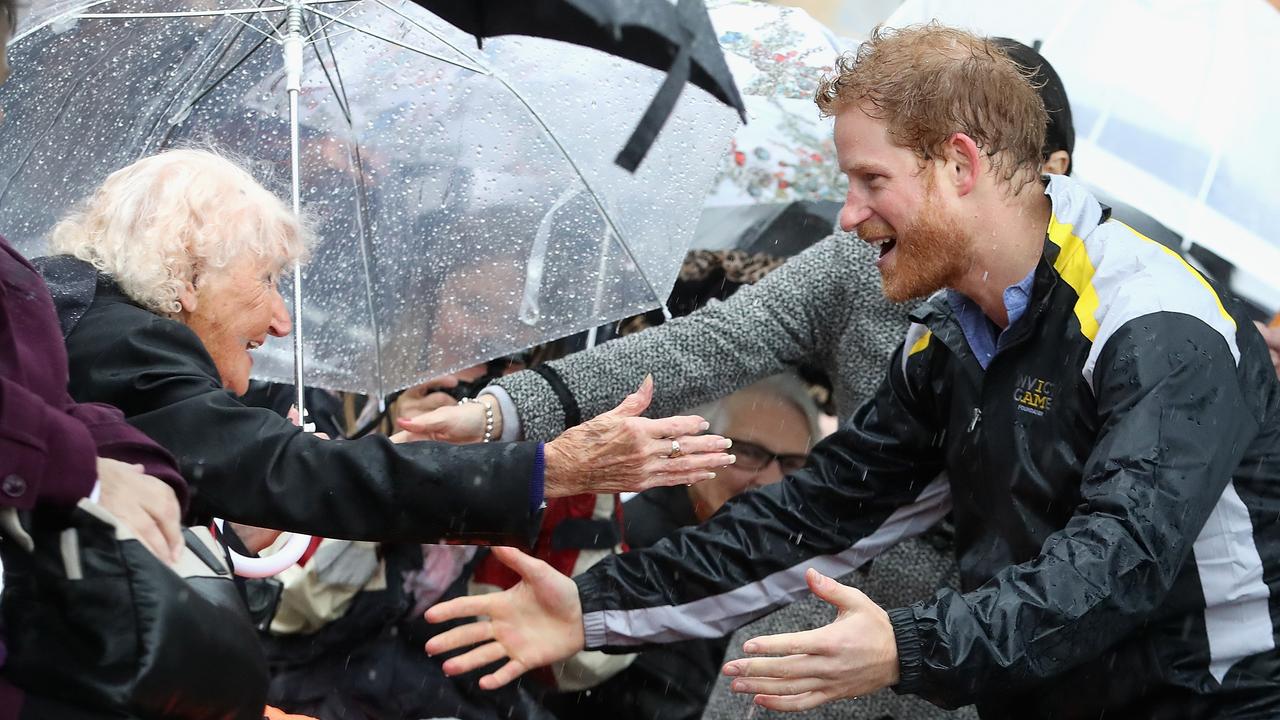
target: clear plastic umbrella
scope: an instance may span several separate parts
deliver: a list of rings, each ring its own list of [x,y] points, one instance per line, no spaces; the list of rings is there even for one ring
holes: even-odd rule
[[[1280,158],[1280,135],[1274,128],[1280,113],[1280,85],[1271,75],[1271,64],[1280,54],[1280,12],[1263,0],[1185,0],[1161,3],[1138,0],[1077,0],[1047,4],[997,0],[978,3],[938,0],[907,0],[886,22],[894,27],[936,19],[986,34],[1011,37],[1029,45],[1042,40],[1041,52],[1061,75],[1071,102],[1077,134],[1075,173],[1085,181],[1148,214],[1182,236],[1186,243],[1201,245],[1234,264],[1233,289],[1273,311],[1280,306],[1280,182],[1273,163]]]
[[[708,8],[717,36],[746,105],[749,122],[738,128],[728,152],[723,158],[696,232],[693,246],[707,249],[750,248],[754,251],[770,252],[770,239],[761,237],[787,213],[802,216],[834,216],[848,187],[839,173],[832,134],[832,120],[820,118],[813,99],[820,77],[831,72],[839,53],[856,47],[856,41],[837,38],[831,31],[802,10],[747,0],[710,0]],[[817,223],[817,235],[799,243],[795,237],[783,238],[787,246],[781,254],[789,254],[830,232],[835,222]],[[805,203],[805,212],[797,213],[794,203]],[[783,222],[783,226],[794,229],[796,224]]]
[[[293,382],[295,359],[307,358],[306,385],[381,395],[507,352],[656,307],[673,283],[706,193],[736,122],[734,112],[689,86],[647,158],[633,176],[612,161],[665,75],[600,52],[548,40],[514,37],[490,39],[477,51],[474,40],[411,3],[386,0],[253,3],[248,0],[106,0],[88,3],[57,0],[29,8],[11,47],[15,72],[0,94],[8,119],[0,130],[0,227],[28,255],[40,254],[49,227],[116,168],[166,147],[193,142],[212,143],[251,159],[283,197],[292,194],[318,231],[319,241],[301,276],[301,347],[275,339],[262,349],[254,372],[262,379]]]

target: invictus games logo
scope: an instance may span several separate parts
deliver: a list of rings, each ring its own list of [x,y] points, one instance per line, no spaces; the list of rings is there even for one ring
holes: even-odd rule
[[[1040,416],[1051,409],[1054,397],[1055,387],[1053,383],[1027,375],[1018,378],[1018,384],[1013,393],[1013,398],[1019,410],[1025,411]]]

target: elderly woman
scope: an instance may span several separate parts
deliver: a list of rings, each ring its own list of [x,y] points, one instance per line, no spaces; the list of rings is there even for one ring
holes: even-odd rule
[[[701,417],[637,418],[649,403],[649,382],[616,408],[547,443],[454,446],[425,442],[396,445],[381,437],[329,442],[305,433],[269,410],[246,407],[236,399],[247,387],[255,350],[271,335],[286,336],[291,324],[276,284],[282,271],[305,256],[309,236],[283,204],[238,166],[213,152],[176,149],[141,160],[111,175],[86,205],[55,228],[51,245],[60,256],[43,260],[43,272],[55,296],[69,356],[72,397],[117,405],[134,425],[172,452],[192,486],[192,509],[197,516],[217,515],[240,523],[349,539],[426,542],[443,538],[506,543],[523,542],[535,532],[543,498],[586,492],[609,492],[701,480],[731,461],[724,438],[697,435],[705,427]],[[668,458],[672,438],[678,439],[687,456]]]

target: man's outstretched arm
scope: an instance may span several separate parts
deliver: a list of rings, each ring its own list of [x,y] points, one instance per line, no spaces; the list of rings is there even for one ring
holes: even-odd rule
[[[809,466],[778,484],[738,496],[708,522],[674,535],[647,549],[609,558],[572,581],[522,574],[526,580],[506,593],[445,603],[428,613],[432,622],[480,614],[494,617],[439,636],[428,648],[434,654],[482,642],[482,648],[449,662],[448,672],[465,672],[507,656],[517,662],[489,682],[505,682],[534,664],[551,662],[585,647],[627,649],[697,637],[718,637],[810,590],[804,574],[810,566],[835,576],[856,568],[893,544],[932,525],[950,507],[947,480],[937,477],[942,461],[932,440],[938,411],[931,395],[908,392],[905,367],[913,363],[896,362],[876,401],[865,406],[850,425],[816,447]]]

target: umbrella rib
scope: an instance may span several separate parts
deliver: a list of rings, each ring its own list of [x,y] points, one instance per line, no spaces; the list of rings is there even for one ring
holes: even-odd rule
[[[197,103],[218,87],[222,82],[234,72],[269,40],[274,40],[272,36],[263,33],[263,37],[238,60],[200,93],[192,97],[188,103],[173,116],[178,116],[194,107]],[[274,28],[277,33],[283,25],[283,19]],[[253,29],[260,31],[262,30],[249,26]],[[230,44],[226,49],[230,50]]]
[[[191,110],[198,103],[217,88],[225,80],[250,58],[269,40],[274,38],[257,28],[244,22],[240,23],[264,35],[246,52],[202,91],[198,94],[191,97],[178,112],[170,116],[171,118],[180,117]],[[225,42],[213,67],[224,60],[238,41],[243,29],[236,28],[234,35]],[[177,124],[171,120],[165,128],[157,146],[162,147],[166,146]],[[278,33],[285,22],[286,18],[281,18],[279,22],[275,24],[273,31]],[[195,71],[188,82],[195,83]]]
[[[359,30],[351,29],[345,29],[338,32],[333,33],[328,35],[329,38],[335,38],[340,37],[348,34],[361,32]]]
[[[635,266],[646,286],[659,303],[666,318],[670,318],[669,311],[664,300],[653,285],[611,216],[605,208],[603,202],[565,146],[561,143],[545,121],[517,89],[500,76],[489,71],[488,74],[500,83],[524,106],[554,144],[582,182],[594,204],[628,258]],[[391,6],[384,0],[375,0],[379,4],[440,41],[473,63],[480,64],[478,60],[439,34]]]
[[[323,11],[308,7],[310,12],[351,29],[365,34],[396,46],[451,65],[483,75],[490,75],[491,73],[481,67],[466,64],[430,51],[395,39],[371,29],[365,28]]]
[[[635,267],[645,285],[661,307],[665,318],[670,320],[670,314],[665,302],[653,284],[612,217],[605,207],[601,198],[571,154],[540,115],[515,87],[498,75],[491,76],[500,83],[524,106],[550,139],[579,178],[598,211],[627,257]]]
[[[330,22],[316,31],[323,36],[333,67],[332,77],[316,44],[312,44],[313,51],[342,111],[349,130],[348,152],[355,171],[353,181],[356,187],[357,224],[367,308],[371,327],[374,334],[374,371],[376,375],[377,392],[380,399],[385,396],[385,376],[383,367],[381,329],[377,317],[372,289],[372,278],[373,250],[369,237],[367,189],[362,156],[356,134],[349,101],[328,30]]]
[[[325,32],[337,20],[330,20],[315,31],[308,34],[303,41],[310,41],[318,35]],[[361,5],[358,1],[352,3],[349,7],[345,9],[334,18],[340,18],[345,17]],[[326,38],[330,37],[326,32]]]
[[[342,83],[340,72],[337,67],[336,57],[329,39],[328,31],[322,31],[334,66],[334,74],[339,78],[336,85],[316,44],[311,42],[311,47],[323,74],[333,93],[342,113],[344,121],[348,124],[349,129],[353,129],[352,117],[349,102],[345,92],[345,87]]]
[[[470,54],[438,33],[437,31],[413,18],[406,14],[398,8],[391,5],[384,0],[375,0],[379,5],[426,33],[455,51],[460,55],[477,66],[481,66],[481,62]]]
[[[169,18],[234,16],[244,14],[253,14],[271,12],[284,12],[284,7],[276,7],[266,8],[258,7],[256,8],[241,8],[222,10],[192,11],[138,12],[106,13],[83,13],[71,15],[77,19],[148,19]]]
[[[85,18],[121,18],[130,16],[141,17],[161,17],[163,13],[114,14],[108,13],[83,13],[82,11],[105,4],[114,0],[93,0],[76,9],[72,9],[49,18],[13,36],[10,40],[10,44],[15,44],[30,35],[46,27],[68,18],[76,19]],[[188,11],[203,15],[216,15],[232,13],[247,13],[262,12],[261,7],[255,8],[234,9],[218,11]],[[334,0],[320,0],[324,1],[336,1]]]
[[[280,12],[284,8],[244,8],[218,11],[179,11],[147,13],[143,12],[129,13],[87,13],[72,15],[74,19],[156,19],[206,17],[226,17],[236,21],[272,40],[278,40],[251,23],[241,19],[238,15],[272,12]]]
[[[77,17],[78,9],[71,9],[66,12],[49,18],[36,25],[22,31],[14,35],[9,41],[10,46],[17,43],[26,37],[42,29],[47,26],[54,24],[66,18],[73,18]],[[94,0],[96,1],[85,4],[80,10],[91,8],[112,1],[110,0]]]
[[[277,42],[283,42],[283,37],[265,32],[249,21],[242,20],[237,16],[233,15],[228,17],[233,20],[262,35],[267,39]],[[279,32],[280,24],[273,29],[277,33]]]

